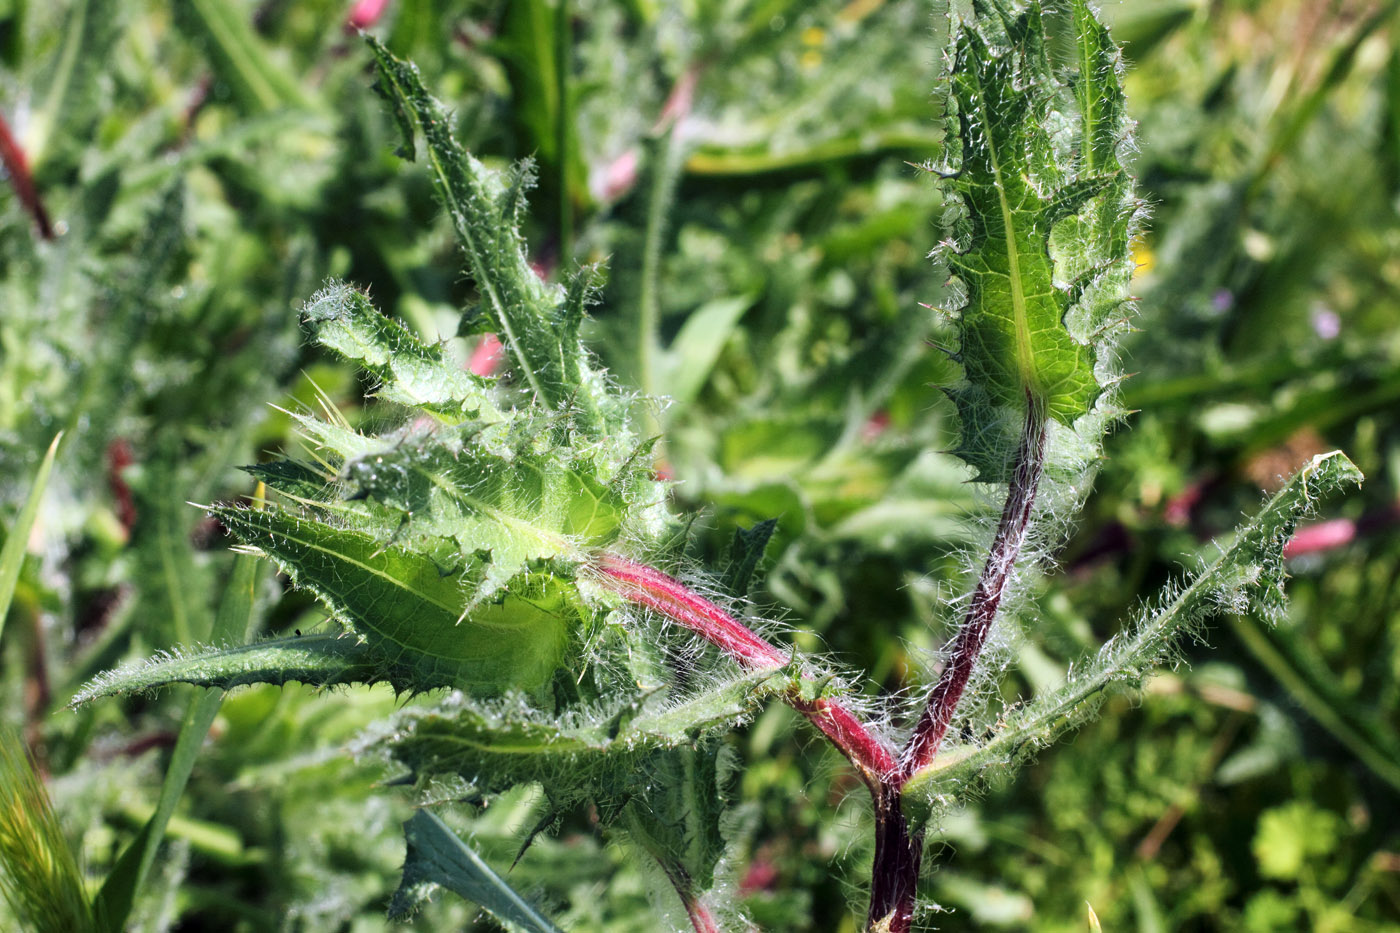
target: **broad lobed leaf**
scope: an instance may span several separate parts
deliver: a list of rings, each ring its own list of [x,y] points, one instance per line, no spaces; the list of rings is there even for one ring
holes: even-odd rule
[[[1066,83],[1045,48],[1045,26],[1039,5],[1032,4],[1014,16],[996,2],[959,28],[951,56],[949,149],[956,168],[945,183],[956,204],[951,213],[951,235],[937,251],[959,284],[957,360],[964,366],[965,382],[950,391],[963,424],[959,453],[984,481],[1003,482],[1027,404],[1068,426],[1094,409],[1108,376],[1096,371],[1097,351],[1114,313],[1126,298],[1126,247],[1136,208],[1117,153],[1127,143],[1129,127],[1123,114],[1116,49],[1082,0],[1072,5],[1078,60]]]

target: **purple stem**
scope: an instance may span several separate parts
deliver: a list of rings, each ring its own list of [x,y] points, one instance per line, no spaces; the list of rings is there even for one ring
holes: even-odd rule
[[[921,717],[901,756],[901,785],[917,772],[931,763],[947,730],[984,646],[1013,571],[1029,533],[1037,489],[1043,472],[1046,422],[1042,406],[1028,396],[1026,418],[1005,504],[988,557],[980,575],[963,623],[954,640],[951,658],[930,694]]]

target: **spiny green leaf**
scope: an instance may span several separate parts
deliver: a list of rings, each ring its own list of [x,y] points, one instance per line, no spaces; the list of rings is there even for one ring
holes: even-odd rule
[[[427,346],[402,326],[378,313],[364,294],[341,283],[323,289],[310,299],[303,314],[314,341],[361,365],[382,381],[381,397],[401,404],[421,408],[451,419],[473,418],[488,422],[502,421],[506,416],[497,409],[487,392],[490,381],[473,375],[445,357],[440,347]]]
[[[429,894],[433,886],[442,886],[481,906],[502,923],[534,933],[562,933],[546,916],[522,897],[474,851],[459,839],[445,823],[427,810],[418,810],[403,826],[407,844],[407,851],[401,884],[394,894],[388,910],[391,919],[405,920]]]
[[[661,864],[675,886],[687,897],[693,897],[713,887],[715,868],[727,849],[722,817],[734,795],[739,769],[736,755],[729,746],[714,741],[695,747],[678,748],[654,757],[647,770],[648,783],[643,791],[627,801],[622,822],[628,835]]]
[[[346,635],[311,635],[267,640],[250,644],[160,655],[130,667],[103,673],[78,691],[69,703],[74,708],[102,697],[141,693],[177,684],[227,689],[254,684],[282,685],[293,682],[322,686],[372,682],[384,678],[402,690],[415,687],[407,671],[402,680],[384,676],[384,666],[357,637]]]
[[[473,572],[474,601],[493,596],[515,576],[528,572],[531,561],[580,559],[585,548],[603,546],[615,541],[630,518],[629,497],[650,494],[651,479],[631,464],[602,480],[602,467],[588,455],[572,456],[570,449],[539,445],[539,436],[504,436],[492,425],[482,430],[474,423],[397,438],[366,438],[347,429],[308,419],[303,426],[331,448],[340,467],[338,488],[325,483],[318,491],[316,471],[304,465],[279,468],[274,478],[266,467],[255,471],[336,523],[385,540],[431,551],[445,572],[454,567]]]
[[[449,213],[475,283],[481,295],[481,311],[505,343],[524,383],[547,408],[576,410],[579,423],[596,433],[602,433],[606,421],[618,425],[621,410],[603,388],[600,377],[590,369],[577,335],[578,297],[571,300],[562,288],[544,283],[531,269],[517,226],[522,193],[531,181],[528,166],[523,166],[508,180],[488,170],[451,136],[451,119],[440,103],[427,92],[415,67],[396,58],[377,39],[367,39],[379,65],[379,90],[390,102],[405,134],[404,154],[413,154],[412,131],[423,134],[437,192]]]
[[[904,789],[906,803],[927,814],[967,795],[970,784],[1007,771],[1090,716],[1094,699],[1113,687],[1136,687],[1156,666],[1169,659],[1173,643],[1219,612],[1253,613],[1275,621],[1283,611],[1285,570],[1281,553],[1298,522],[1324,496],[1363,480],[1360,471],[1339,451],[1317,457],[1295,474],[1252,520],[1238,530],[1232,543],[1186,586],[1165,598],[1159,606],[1105,645],[1094,660],[1059,689],[1042,696],[1010,716],[989,741],[976,745],[950,747],[910,780]]]
[[[513,688],[529,691],[541,687],[565,664],[565,649],[581,626],[579,609],[564,584],[546,572],[525,578],[497,599],[473,602],[466,582],[474,567],[443,567],[422,552],[405,549],[359,531],[339,529],[279,512],[220,507],[211,510],[238,538],[270,555],[298,584],[311,590],[361,637],[376,656],[392,665],[414,670],[418,687],[459,686],[487,694]]]
[[[725,731],[747,719],[763,700],[786,687],[787,676],[771,671],[750,672],[678,700],[659,694],[590,711],[576,711],[562,722],[544,718],[517,704],[480,702],[456,695],[435,710],[407,710],[388,732],[390,754],[410,769],[421,785],[447,776],[464,780],[477,794],[495,794],[522,783],[540,782],[558,807],[585,799],[609,799],[620,804],[645,789],[649,781],[643,764],[652,753],[692,744],[699,739]]]

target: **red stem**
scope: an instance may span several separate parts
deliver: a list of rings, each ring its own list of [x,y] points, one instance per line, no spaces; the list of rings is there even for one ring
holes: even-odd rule
[[[24,208],[34,217],[41,239],[50,240],[54,239],[54,231],[36,187],[25,155],[15,139],[5,118],[0,114],[0,158],[10,178],[11,185]]]
[[[1043,409],[1028,393],[1026,418],[1005,504],[991,548],[975,589],[964,621],[953,643],[952,656],[929,696],[923,713],[901,755],[900,785],[932,761],[946,732],[981,653],[1029,531],[1037,489],[1043,471],[1046,421]]]
[[[697,594],[670,576],[652,568],[612,554],[602,554],[595,567],[613,590],[626,599],[654,610],[718,646],[745,667],[752,669],[778,668],[788,664],[790,657],[758,635],[715,603]],[[860,770],[865,781],[873,788],[898,770],[892,753],[866,726],[860,719],[840,702],[823,698],[806,699],[795,688],[785,695],[786,701],[805,716]]]
[[[706,906],[698,898],[693,897],[682,900],[695,933],[720,933],[719,927]]]

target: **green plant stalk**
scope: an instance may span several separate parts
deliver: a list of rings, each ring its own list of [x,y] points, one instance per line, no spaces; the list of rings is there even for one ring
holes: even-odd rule
[[[1400,792],[1400,764],[1359,728],[1349,722],[1322,684],[1318,684],[1288,658],[1253,618],[1237,614],[1230,616],[1231,629],[1259,663],[1280,683],[1308,714],[1375,774],[1396,790]]]
[[[677,134],[678,120],[667,127],[652,148],[654,164],[649,192],[643,245],[637,325],[637,356],[638,382],[643,394],[651,398],[658,395],[657,359],[661,351],[660,326],[660,272],[662,247],[667,228],[666,213],[674,197],[674,192],[681,170],[682,145]],[[649,433],[658,435],[662,432],[656,417],[648,407],[644,415]]]
[[[559,239],[559,267],[567,268],[573,257],[573,198],[571,149],[574,117],[570,88],[572,41],[572,30],[569,0],[557,0],[553,38],[555,93],[557,105],[555,109],[555,145],[558,156],[559,213],[557,234]]]
[[[208,44],[216,66],[246,107],[253,112],[269,112],[285,108],[312,109],[316,104],[303,88],[277,65],[268,54],[264,44],[245,17],[245,8],[233,6],[225,0],[190,0],[189,10]]]

